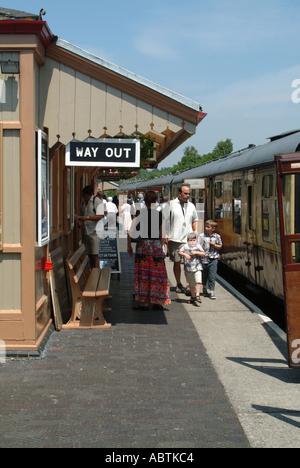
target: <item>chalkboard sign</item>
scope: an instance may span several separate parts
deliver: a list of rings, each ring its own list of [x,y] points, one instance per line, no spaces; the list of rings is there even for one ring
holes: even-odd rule
[[[121,266],[119,248],[119,243],[118,232],[116,228],[112,228],[101,232],[99,252],[100,268],[110,267],[112,273],[121,273]]]

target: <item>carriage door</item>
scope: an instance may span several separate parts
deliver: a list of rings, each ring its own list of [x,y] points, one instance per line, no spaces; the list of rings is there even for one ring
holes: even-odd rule
[[[280,224],[281,242],[284,284],[285,302],[287,333],[288,355],[288,363],[290,367],[296,368],[300,368],[300,265],[300,153],[294,153],[290,154],[275,155],[277,170],[278,201]]]

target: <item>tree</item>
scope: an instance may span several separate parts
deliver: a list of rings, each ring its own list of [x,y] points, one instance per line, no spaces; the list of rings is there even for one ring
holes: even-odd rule
[[[232,141],[231,139],[227,139],[224,141],[222,140],[218,142],[213,151],[215,158],[219,158],[225,155],[226,155],[230,154],[233,150],[233,146]]]
[[[178,164],[174,166],[173,173],[177,172],[182,172],[193,167],[198,166],[219,158],[225,155],[230,154],[233,150],[233,145],[231,139],[227,139],[224,141],[222,140],[218,142],[211,153],[205,154],[201,156],[195,148],[194,146],[190,146],[186,147],[184,151],[184,155],[181,160]]]
[[[181,160],[172,168],[155,169],[150,171],[148,170],[141,169],[139,175],[131,180],[144,179],[151,179],[172,173],[181,172],[196,166],[202,165],[206,163],[231,153],[233,150],[233,145],[231,139],[227,139],[224,141],[222,140],[218,142],[211,153],[205,154],[201,156],[197,150],[194,146],[189,146],[185,147],[183,156]]]
[[[181,160],[178,164],[174,166],[174,168],[172,172],[182,172],[187,169],[194,167],[200,164],[201,164],[201,157],[198,152],[196,148],[193,146],[189,146],[184,149],[184,155]]]
[[[233,146],[232,141],[231,139],[227,139],[224,141],[222,140],[217,143],[212,153],[210,153],[202,155],[200,165],[202,165],[213,160],[218,159],[224,156],[230,154],[233,150]]]

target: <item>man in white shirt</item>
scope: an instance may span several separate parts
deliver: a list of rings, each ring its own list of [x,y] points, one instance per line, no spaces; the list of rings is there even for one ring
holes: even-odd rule
[[[108,224],[108,228],[116,228],[116,221],[118,212],[118,208],[117,207],[112,201],[112,197],[108,197],[106,205],[107,216]]]
[[[186,185],[182,185],[179,189],[178,198],[170,202],[170,228],[169,232],[166,236],[166,242],[169,246],[170,258],[174,263],[173,269],[177,285],[176,292],[184,292],[184,289],[181,283],[181,258],[178,253],[180,248],[187,242],[187,234],[193,231],[196,231],[198,218],[195,205],[189,201],[190,193],[190,188]]]
[[[80,217],[78,217],[78,226],[83,229],[83,235],[82,239],[85,246],[87,255],[89,256],[91,268],[99,268],[100,264],[99,257],[99,251],[100,239],[97,234],[95,229],[98,222],[102,219],[104,214],[103,205],[98,197],[93,197],[93,190],[92,186],[86,186],[83,190],[83,199],[80,206]]]

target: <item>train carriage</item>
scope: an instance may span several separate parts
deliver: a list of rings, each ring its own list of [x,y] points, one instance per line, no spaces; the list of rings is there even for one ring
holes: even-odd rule
[[[137,187],[138,191],[154,190],[157,194],[158,198],[158,202],[161,203],[162,201],[163,196],[169,196],[170,199],[172,195],[171,193],[172,181],[174,177],[174,175],[170,174],[171,175],[164,176],[157,178],[152,179],[141,182]]]
[[[275,154],[295,152],[300,151],[300,130],[292,132],[270,138],[270,142],[257,147],[252,145],[248,148],[229,155],[218,160],[188,171],[183,174],[185,180],[190,177],[206,179],[206,217],[215,219],[218,225],[218,231],[222,237],[224,245],[221,256],[221,261],[237,272],[241,274],[257,285],[267,290],[281,299],[284,299],[284,293],[282,275],[281,237],[280,233],[278,202],[277,196]],[[287,216],[291,217],[295,216],[293,209],[298,188],[296,181],[292,192],[291,184],[286,183],[286,200]],[[290,218],[288,223],[294,223]]]

